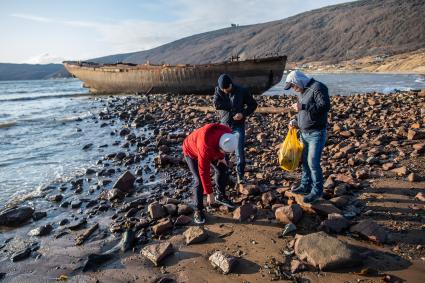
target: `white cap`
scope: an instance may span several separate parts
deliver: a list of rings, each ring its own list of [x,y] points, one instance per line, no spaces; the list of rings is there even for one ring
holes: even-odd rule
[[[224,133],[220,138],[219,143],[219,147],[224,151],[228,153],[234,152],[236,149],[238,145],[238,138],[236,134]]]

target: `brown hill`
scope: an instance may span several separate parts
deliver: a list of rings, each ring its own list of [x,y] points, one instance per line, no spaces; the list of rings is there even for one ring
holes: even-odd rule
[[[202,63],[223,61],[233,55],[239,54],[243,58],[249,58],[279,53],[288,55],[290,61],[326,61],[334,62],[378,54],[395,54],[412,51],[425,47],[425,0],[365,0],[331,6],[303,13],[282,20],[246,26],[231,27],[191,36],[145,51],[107,56],[91,60],[96,62],[109,63],[121,62],[143,63],[147,61],[154,63]]]

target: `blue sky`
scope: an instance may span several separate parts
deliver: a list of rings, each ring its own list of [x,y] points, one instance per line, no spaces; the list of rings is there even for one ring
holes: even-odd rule
[[[0,46],[0,62],[23,63],[48,63],[69,60],[86,59],[113,54],[146,50],[186,36],[230,26],[231,22],[244,25],[282,19],[305,11],[348,1],[344,0],[257,0],[164,0],[152,1],[138,0],[84,0],[0,0],[0,37],[2,42]]]

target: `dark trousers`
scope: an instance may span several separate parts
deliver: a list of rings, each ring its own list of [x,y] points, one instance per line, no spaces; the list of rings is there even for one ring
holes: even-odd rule
[[[239,177],[243,177],[245,172],[245,163],[246,165],[245,156],[245,126],[243,123],[242,125],[234,126],[232,127],[233,133],[237,133],[239,138],[238,139],[238,146],[235,152],[236,158],[236,164],[237,162],[236,170]]]
[[[204,207],[203,202],[203,196],[204,190],[200,178],[198,168],[198,163],[196,159],[193,159],[185,155],[185,159],[191,172],[193,176],[194,183],[193,184],[195,200],[195,205],[198,210],[203,210]],[[220,195],[225,195],[225,188],[227,184],[228,178],[228,167],[221,163],[219,165],[215,162],[211,164],[215,172],[214,177],[215,184],[216,189],[216,193]]]

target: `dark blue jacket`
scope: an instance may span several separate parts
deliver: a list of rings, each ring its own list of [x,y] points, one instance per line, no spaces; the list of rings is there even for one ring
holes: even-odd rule
[[[232,86],[232,92],[229,94],[224,93],[219,87],[215,87],[214,101],[214,105],[215,109],[219,111],[220,119],[221,123],[227,125],[231,127],[243,126],[246,118],[250,115],[255,111],[257,107],[257,103],[254,99],[252,95],[247,88],[234,84]],[[243,119],[239,121],[233,120],[233,116],[238,113],[243,113]]]
[[[320,82],[315,80],[312,78],[306,86],[304,93],[298,95],[298,102],[301,103],[301,109],[297,115],[297,124],[299,129],[304,132],[308,132],[312,131],[325,129],[327,125],[327,117],[330,110],[330,100],[327,86]]]

